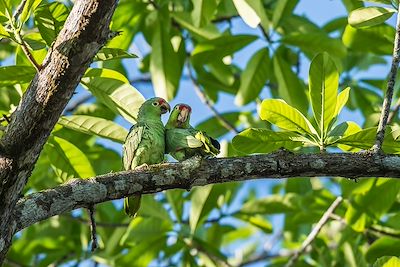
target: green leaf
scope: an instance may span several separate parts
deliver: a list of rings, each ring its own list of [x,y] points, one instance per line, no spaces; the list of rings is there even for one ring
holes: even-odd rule
[[[194,233],[197,227],[201,220],[204,207],[207,200],[213,187],[213,185],[209,185],[199,188],[197,188],[193,191],[191,199],[191,204],[189,222],[191,232]]]
[[[27,0],[25,4],[21,14],[20,17],[20,21],[22,25],[29,19],[31,12],[35,10],[37,7],[42,1],[43,0]]]
[[[221,35],[217,27],[213,24],[208,24],[207,26],[201,27],[195,27],[190,16],[190,14],[182,12],[173,12],[175,13],[171,14],[176,21],[183,27],[187,29],[188,31],[194,35],[208,40],[216,38],[220,36]]]
[[[287,104],[285,101],[278,99],[268,99],[263,101],[261,105],[260,116],[262,120],[266,120],[276,125],[282,129],[295,132],[302,134],[317,135],[316,131],[309,121],[305,118],[303,114],[296,109]]]
[[[231,55],[246,46],[255,41],[259,37],[251,35],[229,35],[225,36],[222,36],[214,39],[201,42],[197,44],[192,52],[191,57],[192,61],[196,64],[202,64],[214,61],[220,60],[226,56]]]
[[[390,256],[383,256],[385,257],[378,258],[374,264],[373,267],[395,267],[400,266],[400,260],[398,257]]]
[[[248,62],[245,69],[241,75],[241,81],[240,86],[235,99],[235,105],[242,106],[247,104],[254,100],[260,93],[262,89],[265,85],[268,79],[269,69],[269,52],[268,48],[262,48],[253,55]]]
[[[334,143],[339,139],[356,133],[362,130],[360,126],[354,122],[350,121],[346,121],[346,122],[341,123],[333,128],[328,134],[328,139],[326,143],[329,145]]]
[[[302,145],[302,142],[293,141],[293,138],[299,136],[297,134],[290,132],[276,132],[266,129],[261,129],[251,128],[245,130],[237,135],[233,138],[232,143],[235,149],[248,154],[255,153],[269,153],[276,150],[280,148],[285,148],[291,150]]]
[[[281,41],[286,44],[297,46],[301,48],[301,50],[307,53],[312,57],[317,53],[326,52],[333,56],[340,58],[344,58],[347,53],[346,48],[340,39],[332,38],[326,33],[321,31],[316,32],[298,33],[300,32],[289,33],[282,37]]]
[[[334,117],[337,117],[340,113],[343,108],[347,102],[349,97],[350,89],[350,87],[348,87],[339,93],[339,94],[337,98],[336,106],[334,114]]]
[[[279,96],[284,100],[290,105],[307,114],[308,108],[308,101],[305,90],[303,84],[298,77],[292,70],[290,65],[284,58],[284,48],[277,50],[273,59],[274,73],[278,83],[278,88]]]
[[[49,47],[55,39],[58,34],[61,30],[69,14],[68,8],[63,4],[59,2],[52,2],[54,3],[39,6],[35,11],[35,22],[38,28],[41,35],[46,42]]]
[[[346,136],[336,141],[336,143],[358,148],[363,149],[369,149],[375,143],[377,127],[371,127],[355,133],[351,135]],[[400,142],[395,141],[391,135],[390,131],[388,129],[383,143],[382,149],[387,153],[398,153],[400,150]]]
[[[193,5],[193,9],[191,13],[192,19],[193,19],[193,23],[195,27],[201,27],[208,24],[216,12],[217,8],[218,2],[217,0],[192,0]]]
[[[239,212],[241,214],[253,215],[262,214],[272,214],[292,212],[298,209],[299,200],[296,194],[288,193],[284,195],[274,195],[246,202],[242,207]]]
[[[82,78],[81,82],[84,86],[86,88],[91,91],[94,96],[100,101],[106,105],[112,110],[118,114],[122,115],[125,119],[132,123],[136,122],[136,118],[138,113],[139,108],[144,101],[144,97],[132,86],[128,83],[123,83],[122,81],[114,79],[102,77],[97,77],[86,77]]]
[[[178,89],[183,67],[181,60],[181,54],[177,54],[180,48],[183,52],[184,42],[182,38],[176,36],[180,41],[179,49],[174,50],[171,41],[171,37],[168,32],[164,29],[165,23],[169,23],[169,21],[164,21],[163,19],[159,19],[153,33],[151,45],[152,51],[150,58],[150,70],[152,82],[154,86],[155,94],[168,100],[174,99]]]
[[[0,67],[0,86],[4,86],[20,84],[28,83],[32,80],[36,73],[36,71],[34,67],[28,66],[6,66],[4,67]]]
[[[358,0],[360,1],[367,2],[376,3],[390,5],[392,4],[392,0]]]
[[[159,238],[165,235],[168,231],[172,230],[172,223],[168,220],[160,220],[159,218],[151,217],[138,217],[132,220],[126,232],[120,241],[120,245],[123,245],[127,243],[133,245],[141,244],[142,243],[147,244],[151,241]]]
[[[87,178],[95,176],[95,173],[90,162],[84,153],[77,147],[68,141],[59,137],[54,136],[49,139],[45,146],[44,150],[49,159],[52,167],[59,178],[64,182],[74,177]]]
[[[165,209],[163,205],[159,202],[155,200],[153,195],[150,195],[142,197],[141,204],[141,208],[139,211],[139,216],[146,217],[150,217],[158,219],[162,221],[168,221],[172,223],[171,219],[168,213]]]
[[[272,231],[272,224],[267,220],[261,216],[257,215],[251,216],[245,214],[237,213],[233,216],[243,221],[247,222],[254,226],[258,227],[260,229],[265,233],[271,233]]]
[[[121,81],[123,83],[129,83],[129,81],[124,75],[117,71],[111,69],[101,68],[88,68],[83,77],[89,79],[84,79],[87,80],[99,77],[103,78],[107,78]]]
[[[297,0],[281,0],[277,2],[275,8],[273,12],[272,23],[273,27],[275,28],[279,25],[281,20],[291,13],[299,1]]]
[[[59,119],[59,123],[65,127],[74,130],[84,133],[92,135],[96,135],[101,137],[106,138],[119,143],[123,143],[128,133],[126,129],[120,126],[112,121],[101,118],[91,116],[79,115],[74,115],[70,116],[64,116]]]
[[[348,22],[351,26],[356,27],[361,27],[372,26],[380,24],[384,22],[392,16],[396,11],[395,9],[382,7],[372,6],[368,7],[363,7],[352,11],[349,15]]]
[[[342,36],[342,40],[344,45],[350,48],[354,51],[363,52],[370,52],[381,55],[391,55],[393,50],[393,42],[395,34],[395,29],[387,24],[383,24],[365,28],[355,28],[349,25],[347,25],[344,32]]]
[[[224,127],[224,126],[219,119],[214,116],[213,116],[199,123],[195,128],[201,131],[205,131],[209,135],[214,138],[218,138],[224,135],[230,131]],[[220,116],[233,125],[236,126],[239,124],[241,114],[246,115],[246,113],[234,112],[229,112],[225,113],[221,113]]]
[[[180,223],[182,219],[183,205],[184,203],[183,192],[182,190],[167,190],[165,193],[167,199],[172,209],[173,210],[177,220],[178,220]]]
[[[400,239],[398,239],[390,237],[381,237],[371,245],[368,249],[366,253],[366,258],[369,263],[375,262],[377,259],[383,256],[395,256],[400,255]]]
[[[103,61],[119,59],[128,58],[136,58],[139,57],[131,53],[129,53],[122,49],[118,48],[110,48],[104,47],[98,52],[93,60],[96,61]]]
[[[3,25],[0,24],[0,36],[6,37],[9,38],[11,37],[10,33],[6,31],[6,30]]]
[[[258,15],[255,9],[245,0],[233,0],[233,2],[235,6],[238,13],[246,24],[252,28],[256,28],[261,21],[261,19]]]
[[[334,117],[337,101],[337,96],[339,80],[339,76],[335,64],[326,52],[318,55],[312,60],[309,72],[309,91],[311,99],[313,113],[316,121],[320,128],[320,135],[323,141],[325,137],[331,122]]]

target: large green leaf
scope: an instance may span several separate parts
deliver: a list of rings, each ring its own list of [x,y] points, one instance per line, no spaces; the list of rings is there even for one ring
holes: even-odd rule
[[[276,1],[276,5],[274,11],[273,9],[272,23],[274,28],[275,28],[280,24],[281,20],[287,16],[292,13],[293,10],[299,1],[300,0],[281,0],[277,2]]]
[[[395,32],[394,28],[386,24],[378,25],[366,28],[355,28],[349,25],[347,25],[343,34],[342,37],[343,44],[355,51],[362,52],[370,52],[381,55],[391,55],[393,50],[393,43]]]
[[[100,101],[102,102],[115,112],[120,114],[127,120],[132,123],[136,122],[136,118],[138,113],[139,108],[144,101],[144,97],[132,86],[128,83],[125,83],[119,80],[99,76],[99,77],[94,76],[92,77],[86,77],[82,78],[81,82],[84,86],[86,88],[91,91],[94,96]]]
[[[193,21],[195,27],[201,27],[208,24],[216,12],[217,8],[218,2],[217,0],[192,0],[193,5],[193,9],[191,13],[191,14]]]
[[[44,150],[49,159],[50,163],[56,174],[63,182],[69,179],[74,177],[87,178],[95,176],[95,173],[92,166],[90,162],[84,153],[77,147],[68,141],[59,137],[53,136],[55,137],[50,138],[46,144]]]
[[[359,27],[372,26],[380,24],[384,22],[392,16],[396,11],[395,9],[391,8],[380,7],[374,6],[370,6],[368,7],[363,7],[352,11],[349,15],[348,22],[351,26],[355,27]]]
[[[152,51],[150,58],[150,72],[152,81],[156,95],[164,98],[170,100],[174,98],[177,92],[183,67],[180,51],[184,51],[184,42],[181,37],[175,36],[175,39],[179,41],[179,44],[176,49],[172,46],[171,37],[168,31],[164,29],[165,23],[169,23],[169,21],[165,20],[160,17],[154,30],[151,43]]]
[[[190,229],[192,233],[194,233],[196,229],[202,218],[203,210],[207,200],[213,187],[213,185],[209,185],[199,188],[197,188],[193,191],[191,199],[191,204],[189,220]]]
[[[28,66],[3,66],[5,67],[0,67],[0,86],[5,86],[9,85],[22,84],[30,82],[33,78],[36,73],[36,71],[34,67]]]
[[[302,145],[302,142],[293,141],[293,138],[299,136],[297,134],[290,132],[276,132],[266,129],[262,129],[250,128],[240,133],[233,138],[232,143],[235,149],[248,154],[255,153],[268,153],[283,147],[287,149],[293,149]]]
[[[38,7],[35,11],[35,22],[38,28],[41,35],[46,42],[49,47],[52,43],[60,31],[69,14],[68,8],[63,4],[59,2],[53,2],[53,3],[42,5]]]
[[[371,127],[355,133],[351,135],[346,136],[336,141],[337,144],[342,144],[362,149],[368,149],[372,147],[375,142],[376,137],[376,133],[377,127]],[[400,142],[395,141],[388,128],[384,140],[382,148],[387,153],[400,153]]]
[[[88,134],[95,135],[105,138],[109,139],[116,142],[123,143],[128,133],[126,129],[120,126],[112,121],[97,117],[82,115],[74,115],[70,116],[64,116],[59,119],[59,123],[65,127],[74,130]]]
[[[320,135],[323,141],[329,126],[334,117],[336,108],[339,77],[335,64],[326,52],[319,54],[312,60],[309,72],[309,91],[311,99],[313,113],[316,121],[320,128]]]
[[[302,134],[317,135],[316,131],[309,121],[305,118],[303,114],[296,109],[287,104],[285,101],[278,99],[267,99],[262,102],[261,106],[260,115],[261,119],[266,120],[276,125],[282,129],[295,132]]]
[[[376,261],[373,266],[374,267],[395,267],[400,266],[400,258],[392,256],[385,256],[376,260]]]
[[[322,31],[317,31],[315,32],[300,33],[298,32],[289,33],[282,37],[282,42],[286,44],[297,46],[301,48],[301,50],[307,53],[312,57],[316,54],[322,52],[326,52],[335,57],[342,58],[346,56],[346,48],[340,39],[332,38],[326,33]]]
[[[341,91],[337,97],[336,107],[335,108],[334,117],[337,117],[340,113],[343,108],[347,102],[349,97],[350,89],[350,87],[348,87]]]
[[[194,26],[190,14],[182,12],[176,12],[172,14],[171,14],[176,21],[183,27],[185,28],[195,36],[197,36],[208,40],[216,38],[221,35],[219,32],[217,27],[213,24],[209,24],[203,27],[198,27]]]
[[[30,15],[32,11],[34,11],[37,7],[42,1],[43,0],[27,0],[25,4],[21,14],[20,17],[21,24],[23,24],[28,20]]]
[[[376,261],[379,258],[383,256],[395,256],[400,255],[400,239],[389,237],[382,237],[376,241],[369,247],[367,251],[366,256],[367,261],[371,263]]]
[[[274,73],[278,83],[278,88],[279,96],[284,100],[290,105],[296,108],[302,112],[307,113],[308,111],[308,100],[307,98],[304,84],[300,81],[299,77],[293,72],[291,67],[289,63],[284,59],[285,50],[283,48],[277,50],[273,59]]]
[[[246,24],[252,28],[256,28],[261,21],[261,19],[257,13],[257,10],[252,7],[249,2],[251,1],[241,0],[233,0],[233,2],[235,6],[238,13]],[[258,6],[261,7],[262,9],[262,6]]]
[[[83,77],[88,79],[84,79],[87,80],[94,78],[100,77],[104,78],[108,78],[121,81],[121,82],[125,83],[129,83],[129,81],[124,75],[117,71],[111,69],[103,68],[88,68]]]
[[[226,35],[214,39],[201,42],[197,44],[192,52],[191,57],[195,64],[202,64],[214,61],[220,60],[226,56],[231,55],[256,40],[258,36],[248,35]]]
[[[235,99],[235,105],[242,106],[247,104],[254,100],[260,93],[262,89],[265,85],[268,78],[269,70],[269,50],[266,48],[262,48],[253,55],[248,62],[245,69],[241,75],[241,81],[240,86]]]

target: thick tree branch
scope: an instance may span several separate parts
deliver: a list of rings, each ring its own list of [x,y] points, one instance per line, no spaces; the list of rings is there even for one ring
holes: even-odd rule
[[[297,154],[281,151],[276,153],[234,158],[220,158],[205,160],[193,158],[181,163],[169,163],[149,166],[148,170],[127,171],[107,174],[88,179],[75,179],[57,187],[32,194],[20,200],[16,206],[15,213],[17,220],[17,229],[20,230],[38,222],[71,210],[139,193],[144,194],[150,194],[173,188],[189,189],[193,187],[209,184],[267,178],[277,178],[327,176],[338,176],[351,178],[362,177],[393,177],[400,178],[400,156],[394,155],[372,155],[343,153]]]
[[[376,140],[374,145],[371,150],[376,153],[381,152],[382,148],[382,144],[384,139],[386,127],[388,120],[394,89],[397,73],[398,66],[400,61],[400,4],[399,6],[397,16],[396,31],[394,45],[392,62],[390,71],[389,75],[389,79],[387,83],[386,94],[383,104],[382,110],[378,127],[377,131]]]
[[[83,0],[76,1],[62,30],[53,44],[52,48],[46,57],[40,70],[35,76],[23,97],[16,111],[12,114],[11,121],[6,130],[3,137],[0,141],[0,212],[1,216],[0,227],[0,264],[2,263],[17,227],[15,212],[15,206],[36,162],[44,144],[62,112],[73,93],[82,76],[97,52],[106,43],[109,33],[109,25],[118,0]]]

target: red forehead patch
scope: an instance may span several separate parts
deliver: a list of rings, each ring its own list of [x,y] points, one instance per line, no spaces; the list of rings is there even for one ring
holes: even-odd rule
[[[190,113],[191,111],[191,107],[185,104],[180,104],[179,106],[179,110],[181,110],[185,109],[189,110]]]
[[[166,102],[163,98],[160,98],[158,102],[160,103],[158,104],[162,104]]]

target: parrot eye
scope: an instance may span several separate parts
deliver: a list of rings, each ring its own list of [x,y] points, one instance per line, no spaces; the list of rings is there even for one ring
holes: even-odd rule
[[[158,106],[159,103],[157,102],[153,102],[152,105],[154,106]]]
[[[179,106],[178,106],[174,109],[179,110]]]

